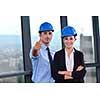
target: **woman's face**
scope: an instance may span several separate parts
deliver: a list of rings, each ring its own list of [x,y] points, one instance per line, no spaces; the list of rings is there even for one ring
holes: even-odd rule
[[[72,48],[75,41],[76,40],[74,36],[67,36],[69,37],[65,37],[63,38],[63,42],[65,46],[65,47],[69,49]]]

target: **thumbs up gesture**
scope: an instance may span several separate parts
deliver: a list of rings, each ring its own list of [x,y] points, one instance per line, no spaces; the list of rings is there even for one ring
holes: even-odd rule
[[[42,41],[40,40],[37,42],[36,43],[34,47],[34,50],[40,50],[42,43]]]
[[[32,50],[32,55],[34,56],[38,56],[40,50],[42,45],[42,43],[41,39],[37,42],[36,43],[33,49]]]

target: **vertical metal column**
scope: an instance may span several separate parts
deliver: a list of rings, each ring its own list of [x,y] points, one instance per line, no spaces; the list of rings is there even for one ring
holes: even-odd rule
[[[61,30],[66,26],[68,25],[67,16],[60,16],[61,29]],[[62,42],[62,49],[64,47],[63,43],[63,39]]]
[[[99,64],[100,65],[100,40],[99,27],[99,21],[98,16],[92,16],[93,28],[94,42],[95,55],[96,59],[95,59],[97,64]],[[96,67],[96,73],[97,83],[100,83],[100,66],[97,66]]]
[[[31,62],[29,57],[29,53],[31,48],[31,42],[30,31],[30,27],[29,16],[21,16],[21,21],[22,35],[22,41],[23,53],[23,57],[24,67],[24,71],[30,71],[31,73],[32,67]],[[29,75],[25,75],[25,82],[28,83],[26,82],[31,82],[31,74]]]

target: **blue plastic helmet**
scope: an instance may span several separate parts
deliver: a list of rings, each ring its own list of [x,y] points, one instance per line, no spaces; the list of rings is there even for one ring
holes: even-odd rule
[[[39,29],[39,33],[46,31],[54,31],[53,27],[50,23],[46,22],[45,22],[41,24]]]
[[[61,34],[62,32],[61,36],[62,38],[66,36],[77,36],[77,32],[76,31],[72,26],[65,26],[62,30]]]

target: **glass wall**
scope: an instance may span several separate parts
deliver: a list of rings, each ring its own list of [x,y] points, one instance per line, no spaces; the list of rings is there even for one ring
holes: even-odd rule
[[[84,54],[85,63],[95,63],[94,47],[94,45],[93,33],[92,24],[92,16],[67,16],[68,20],[68,25],[69,25],[73,26],[76,30],[78,35],[77,38],[75,45],[75,49],[76,48],[82,51]],[[96,69],[95,67],[93,68],[87,68],[87,73],[85,81],[86,79],[86,82],[96,82],[96,75],[93,73],[96,73]]]
[[[24,83],[25,82],[24,77],[24,75],[22,75],[20,76],[8,77],[4,78],[0,78],[0,83]]]
[[[23,62],[22,47],[21,31],[21,23],[20,16],[0,16],[0,74],[2,73],[18,71],[22,71],[23,69]],[[6,81],[6,78],[2,79],[4,78],[0,79],[0,82]],[[12,81],[11,82],[16,80],[16,78],[12,78]]]
[[[55,48],[53,49],[58,50],[62,48],[61,43],[61,35],[60,20],[60,16],[30,16],[30,20],[31,34],[31,39],[32,43],[31,41],[32,45],[33,46],[37,40],[38,42],[39,40],[39,33],[38,33],[40,25],[44,22],[49,22],[53,25],[54,29],[54,32],[53,37],[51,43],[52,48]]]
[[[88,67],[86,68],[87,72],[85,78],[85,82],[88,83],[96,83],[96,68],[94,67]]]

